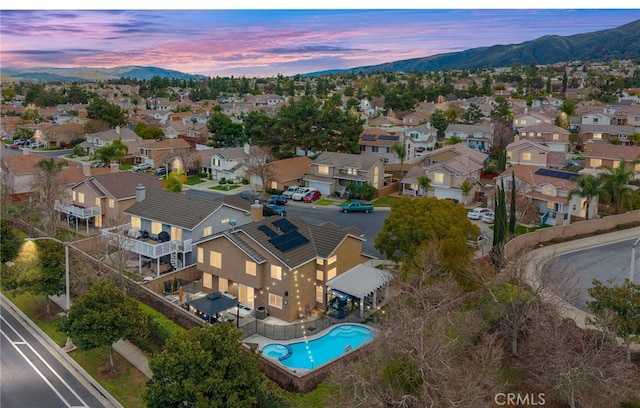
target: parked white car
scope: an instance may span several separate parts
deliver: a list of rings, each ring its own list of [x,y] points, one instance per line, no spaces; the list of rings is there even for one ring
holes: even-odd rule
[[[291,186],[286,190],[282,193],[282,196],[287,199],[291,199],[293,194],[297,191],[300,187],[296,185],[292,186]]]
[[[491,224],[494,223],[495,218],[495,214],[494,211],[491,211],[484,213],[481,218],[481,219],[483,222]]]
[[[492,210],[488,208],[476,207],[466,214],[469,219],[476,220],[480,220],[483,215],[488,212],[492,211]]]
[[[302,201],[305,195],[310,192],[315,190],[317,189],[306,187],[301,187],[291,196],[292,200],[297,201]]]

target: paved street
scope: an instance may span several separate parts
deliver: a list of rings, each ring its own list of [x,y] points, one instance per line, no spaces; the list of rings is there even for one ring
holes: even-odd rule
[[[0,400],[3,408],[29,408],[110,407],[114,406],[68,361],[61,350],[56,348],[30,326],[21,316],[11,309],[3,295],[0,304],[0,332],[1,336],[0,371],[1,375],[0,388]]]
[[[561,268],[565,267],[573,274],[565,286],[576,291],[578,298],[572,303],[582,310],[587,311],[586,302],[591,299],[586,290],[591,287],[593,279],[597,279],[605,283],[611,278],[614,285],[621,285],[629,275],[632,245],[637,238],[631,239],[563,254],[557,257],[558,265]],[[640,277],[637,272],[640,266],[640,259],[636,259],[636,270],[634,281],[637,283]],[[640,255],[640,250],[636,250],[636,258]]]

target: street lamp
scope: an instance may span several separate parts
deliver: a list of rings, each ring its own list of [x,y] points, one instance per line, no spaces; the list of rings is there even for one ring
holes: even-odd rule
[[[635,260],[635,252],[636,248],[640,242],[640,238],[638,238],[634,243],[632,246],[631,260],[630,265],[629,279],[632,283],[633,282],[635,265],[634,266]]]
[[[37,237],[35,238],[26,238],[23,240],[30,242],[38,240],[51,240],[63,244],[65,249],[65,310],[67,315],[70,307],[70,282],[69,259],[69,243],[52,237]],[[75,348],[67,332],[67,338],[65,346],[65,350],[70,351]]]

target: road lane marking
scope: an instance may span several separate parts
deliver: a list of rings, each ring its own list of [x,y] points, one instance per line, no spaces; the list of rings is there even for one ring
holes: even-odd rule
[[[87,404],[76,392],[50,365],[20,334],[5,318],[0,316],[3,323],[9,327],[22,341],[19,343],[26,345],[40,360],[77,399],[77,400],[83,404],[81,408],[90,408]],[[67,406],[71,408],[71,405],[67,402],[53,385],[49,381],[45,376],[32,362],[16,345],[6,333],[0,329],[0,333],[4,336],[11,342],[13,346],[42,378]]]

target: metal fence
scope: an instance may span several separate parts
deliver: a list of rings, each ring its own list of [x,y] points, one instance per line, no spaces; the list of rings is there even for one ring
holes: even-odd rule
[[[316,319],[285,325],[270,324],[258,319],[251,321],[244,325],[239,327],[243,339],[255,334],[274,340],[290,340],[300,338],[320,332],[334,325],[341,323],[361,323],[365,320],[359,317],[358,310],[353,313],[348,314],[343,318],[338,319],[328,316],[323,316]]]

